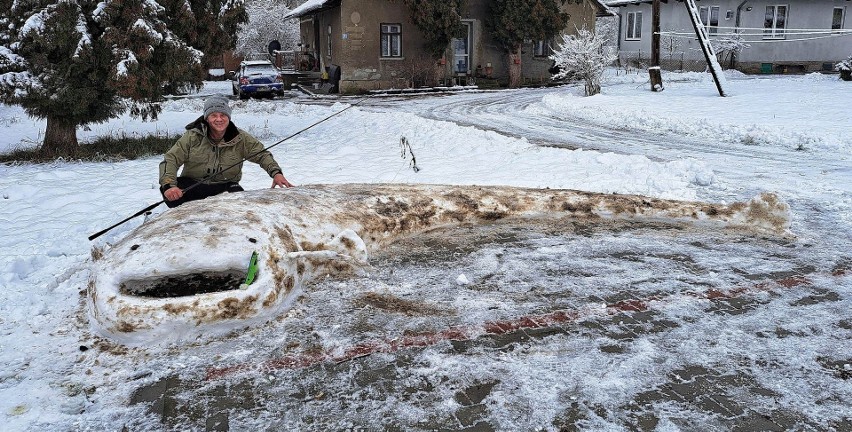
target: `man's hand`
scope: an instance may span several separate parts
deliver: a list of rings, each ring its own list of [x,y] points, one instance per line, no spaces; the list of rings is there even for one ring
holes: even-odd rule
[[[179,187],[173,186],[165,191],[164,193],[164,197],[169,201],[174,201],[179,199],[183,196],[183,192]]]
[[[285,187],[289,188],[294,186],[280,173],[278,173],[273,177],[272,188],[279,187]]]

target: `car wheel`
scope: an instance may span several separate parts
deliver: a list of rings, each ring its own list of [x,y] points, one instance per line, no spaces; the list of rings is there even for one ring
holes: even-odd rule
[[[239,99],[244,100],[248,99],[249,97],[249,95],[241,91],[238,92]]]

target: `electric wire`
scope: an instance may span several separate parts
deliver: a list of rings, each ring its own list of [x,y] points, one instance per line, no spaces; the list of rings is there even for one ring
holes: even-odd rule
[[[714,40],[729,40],[730,37],[737,37],[742,38],[744,43],[772,43],[797,42],[824,39],[837,37],[852,36],[852,30],[836,30],[817,32],[810,31],[806,32],[793,32],[785,30],[784,32],[768,33],[736,33],[714,34],[708,36]],[[681,39],[695,39],[695,32],[663,31],[656,33],[662,36],[666,36]],[[748,37],[761,37],[762,39],[758,40],[746,39]],[[809,35],[822,35],[811,37],[795,37],[798,36],[807,36]]]

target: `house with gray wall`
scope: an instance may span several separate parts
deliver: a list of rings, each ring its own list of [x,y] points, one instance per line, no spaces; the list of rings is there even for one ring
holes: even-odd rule
[[[849,16],[852,8],[851,0],[698,0],[699,13],[723,66],[737,69],[749,73],[788,73],[832,70],[834,64],[852,55],[852,20]],[[684,0],[662,0],[660,10],[661,34],[660,67],[671,70],[704,70],[705,64]],[[652,0],[610,0],[605,3],[619,13],[619,35],[618,40],[619,62],[647,66],[651,54],[652,26]],[[719,49],[725,46],[739,49]]]

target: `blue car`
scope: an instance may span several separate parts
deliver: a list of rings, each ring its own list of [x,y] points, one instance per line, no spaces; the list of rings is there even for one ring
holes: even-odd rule
[[[252,96],[259,97],[272,97],[284,94],[284,87],[283,80],[278,70],[271,62],[263,60],[242,61],[239,70],[234,73],[232,85],[233,87],[233,94],[239,96],[240,99],[247,99]]]

